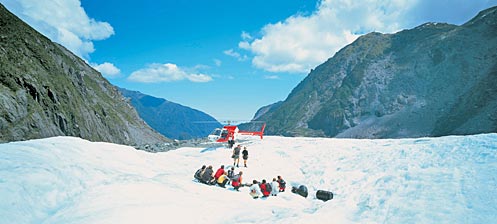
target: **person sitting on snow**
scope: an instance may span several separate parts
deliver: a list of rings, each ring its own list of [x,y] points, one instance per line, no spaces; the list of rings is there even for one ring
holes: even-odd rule
[[[228,170],[227,174],[228,173],[227,175],[229,179],[229,184],[233,178],[235,173],[234,169],[236,168],[232,167],[230,168],[232,169]]]
[[[256,199],[259,198],[262,193],[261,194],[261,190],[258,184],[257,180],[253,180],[253,184],[251,185],[249,189],[250,189],[250,193],[249,194],[254,198],[252,199]]]
[[[236,168],[232,167],[230,168],[232,169],[228,170],[228,176],[231,180],[234,176],[234,169]]]
[[[286,187],[286,183],[282,178],[281,176],[277,176],[278,180],[277,181],[279,184],[279,192],[284,192]]]
[[[202,172],[204,172],[206,168],[206,165],[203,165],[202,167],[195,172],[194,177],[196,180],[201,181],[201,176]]]
[[[232,181],[232,185],[234,188],[234,190],[239,191],[240,186],[241,188],[242,176],[243,172],[241,171],[240,170],[239,174],[238,174],[233,177],[231,181]]]
[[[260,188],[263,196],[261,197],[268,197],[270,194],[271,190],[271,186],[268,183],[267,184],[265,179],[263,179],[261,183],[259,185]]]
[[[227,172],[224,172],[217,180],[217,184],[222,187],[225,188],[226,183],[230,180],[229,179],[227,176]]]
[[[273,178],[273,181],[269,184],[271,184],[272,191],[271,189],[271,196],[277,196],[277,195],[279,191],[279,185],[276,178]]]
[[[225,170],[224,172],[224,165],[221,165],[221,166],[216,172],[214,176],[215,180],[217,181],[219,177],[223,174],[224,174]]]
[[[208,184],[212,184],[216,182],[212,181],[214,180],[213,174],[213,170],[211,165],[209,165],[205,170],[201,178],[202,183]]]

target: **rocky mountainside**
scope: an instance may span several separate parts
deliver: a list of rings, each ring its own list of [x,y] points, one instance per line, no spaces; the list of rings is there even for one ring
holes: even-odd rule
[[[257,120],[258,119],[265,114],[272,110],[276,110],[283,102],[284,101],[278,101],[278,102],[262,107],[259,109],[258,109],[253,118],[253,120]]]
[[[0,142],[22,140],[62,135],[79,137],[93,141],[101,141],[131,145],[137,145],[169,141],[164,137],[151,129],[138,115],[134,109],[118,91],[96,71],[79,58],[61,46],[54,43],[30,27],[8,11],[4,6],[0,4]]]
[[[215,118],[203,112],[175,103],[169,101],[144,94],[137,91],[132,91],[120,88],[121,93],[126,97],[130,99],[131,104],[136,108],[141,118],[147,122],[150,126],[160,133],[169,138],[181,140],[185,140],[195,138],[201,138],[205,137],[215,129],[222,126]]]
[[[460,26],[440,23],[427,23],[415,28],[392,34],[371,33],[363,36],[342,49],[324,63],[315,68],[289,95],[279,107],[264,114],[258,118],[267,122],[267,133],[291,136],[314,136],[368,138],[390,138],[473,134],[497,131],[497,6],[480,12],[475,18]]]

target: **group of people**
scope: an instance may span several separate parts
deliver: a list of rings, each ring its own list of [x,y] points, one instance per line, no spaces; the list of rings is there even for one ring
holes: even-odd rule
[[[234,167],[227,171],[224,170],[224,164],[214,173],[212,166],[210,164],[207,168],[204,164],[199,170],[197,170],[194,176],[199,182],[210,185],[218,185],[221,187],[225,188],[227,184],[231,184],[234,188],[234,189],[238,191],[242,184],[242,178],[243,172],[239,170],[238,174],[235,174]]]
[[[210,185],[218,185],[221,187],[225,188],[227,184],[231,184],[236,191],[239,191],[239,188],[243,186],[250,186],[250,195],[255,199],[261,197],[276,196],[280,192],[284,192],[286,187],[286,183],[280,175],[272,179],[272,182],[268,182],[264,179],[260,182],[253,180],[251,184],[242,184],[242,178],[243,172],[239,170],[238,174],[235,174],[235,166],[239,168],[240,154],[241,154],[244,161],[244,167],[247,167],[248,153],[247,146],[243,147],[243,151],[241,145],[238,145],[233,148],[232,156],[233,160],[233,167],[226,171],[224,165],[221,165],[215,173],[211,164],[208,166],[204,165],[199,169],[198,169],[194,175],[195,179],[202,183]],[[230,140],[227,147],[232,148],[234,145],[234,140]]]
[[[233,150],[232,157],[234,159],[233,166],[239,167],[240,156],[240,152],[241,152],[243,160],[244,160],[244,167],[247,167],[248,153],[248,151],[246,146],[245,146],[242,152],[241,149],[241,145],[237,145]]]
[[[235,172],[234,167],[232,167],[227,171],[224,170],[224,165],[221,165],[219,169],[214,173],[212,165],[208,166],[204,165],[199,169],[198,169],[194,175],[194,178],[198,180],[199,182],[210,185],[218,185],[221,187],[225,188],[227,184],[231,184],[233,186],[234,190],[239,191],[239,188],[243,186],[242,182],[242,178],[243,172],[239,171],[237,175]],[[255,199],[261,197],[276,196],[280,192],[284,192],[286,187],[286,183],[281,176],[276,176],[271,183],[267,183],[264,178],[260,183],[256,180],[253,180],[252,184],[248,184],[244,185],[250,187],[250,195]]]
[[[272,182],[268,184],[264,178],[260,183],[256,180],[252,180],[254,181],[250,187],[250,192],[249,194],[253,197],[252,198],[256,199],[260,197],[264,198],[270,196],[276,196],[280,192],[284,192],[286,187],[286,183],[281,176],[277,176],[277,178],[273,178]]]

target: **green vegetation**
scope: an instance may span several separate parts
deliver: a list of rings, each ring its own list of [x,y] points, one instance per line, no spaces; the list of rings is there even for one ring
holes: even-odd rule
[[[96,71],[80,59],[62,47],[53,43],[13,15],[0,5],[0,98],[3,102],[0,106],[0,141],[8,141],[64,135],[75,136],[94,141],[103,141],[134,145],[138,144],[162,142],[167,140],[152,130],[138,117],[136,113],[122,98],[115,88]]]

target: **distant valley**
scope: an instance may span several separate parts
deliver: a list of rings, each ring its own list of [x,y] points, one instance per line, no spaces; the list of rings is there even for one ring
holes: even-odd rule
[[[222,127],[222,125],[213,117],[203,112],[175,103],[169,101],[144,94],[137,91],[131,91],[126,89],[120,88],[120,92],[126,97],[129,98],[131,103],[136,109],[141,118],[149,125],[164,136],[172,139],[185,140],[195,138],[203,138],[205,137],[216,128]]]

